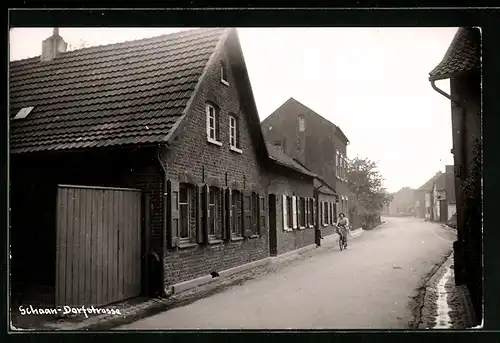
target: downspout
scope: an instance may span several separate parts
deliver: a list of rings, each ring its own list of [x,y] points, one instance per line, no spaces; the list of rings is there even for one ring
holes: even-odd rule
[[[170,292],[166,289],[165,280],[165,268],[164,263],[166,255],[166,245],[167,219],[165,215],[166,213],[166,201],[165,184],[167,176],[167,172],[166,163],[161,157],[160,151],[162,147],[161,145],[158,145],[157,152],[157,157],[158,161],[162,168],[164,172],[164,176],[162,179],[162,190],[163,214],[163,220],[162,231],[160,237],[162,244],[160,250],[161,258],[159,258],[160,267],[161,283],[161,291],[160,295],[163,297],[168,296]],[[168,143],[164,147],[170,147]]]
[[[456,194],[460,194],[460,202],[457,198],[457,241],[454,242],[453,247],[454,252],[455,278],[455,283],[458,285],[463,283],[466,271],[464,271],[464,241],[466,232],[465,225],[465,215],[464,210],[460,211],[461,215],[458,217],[459,212],[458,210],[458,206],[463,206],[463,195],[461,191],[456,190]],[[437,92],[450,100],[459,110],[460,115],[459,122],[459,137],[458,142],[460,146],[458,148],[460,152],[459,178],[461,182],[458,183],[461,185],[466,175],[466,156],[465,141],[466,137],[465,133],[466,129],[465,116],[466,115],[464,106],[460,102],[455,100],[448,94],[437,87],[434,80],[430,80],[432,88]]]

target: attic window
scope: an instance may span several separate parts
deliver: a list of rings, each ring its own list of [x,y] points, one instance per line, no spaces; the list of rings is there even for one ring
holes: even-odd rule
[[[225,63],[221,61],[221,82],[227,86],[229,86],[229,83],[227,79],[227,69]]]
[[[305,121],[303,116],[299,116],[299,131],[301,132],[305,131]]]
[[[34,108],[33,106],[31,107],[27,107],[23,108],[17,113],[13,119],[15,120],[22,119],[26,118],[29,114]]]

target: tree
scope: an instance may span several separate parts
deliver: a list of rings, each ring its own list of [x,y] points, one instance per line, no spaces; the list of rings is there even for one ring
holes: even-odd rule
[[[389,194],[383,186],[383,178],[381,174],[377,169],[377,163],[365,158],[356,157],[348,162],[348,185],[352,194],[350,204],[349,212],[350,216],[354,221],[358,220],[363,228],[368,229],[376,225],[379,221],[381,213],[385,205],[389,205],[393,196]]]

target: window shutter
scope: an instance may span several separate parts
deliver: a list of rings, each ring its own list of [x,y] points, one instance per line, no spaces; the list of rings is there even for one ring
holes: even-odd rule
[[[293,229],[296,229],[297,227],[297,198],[298,197],[294,196],[292,198],[292,215]]]
[[[252,234],[252,192],[250,191],[244,191],[243,194],[243,233],[244,237],[250,237]]]
[[[223,232],[226,236],[225,235],[225,239],[229,239],[231,237],[232,227],[232,215],[233,217],[232,208],[232,192],[230,188],[226,188],[225,193],[225,210],[226,208],[225,217],[225,229]]]
[[[319,214],[320,218],[319,222],[321,226],[322,225],[324,221],[323,208],[323,202],[320,202],[319,207],[320,205],[320,209]]]
[[[317,222],[317,214],[316,203],[316,199],[313,198],[312,200],[313,206],[313,225],[316,226]]]
[[[260,235],[262,235],[262,233],[267,231],[267,221],[266,200],[266,194],[258,194],[259,204],[258,203],[259,209],[259,213],[258,232],[256,232]]]
[[[301,204],[301,199],[300,197],[296,197],[296,202],[297,220],[297,227],[300,227],[301,225],[301,217],[302,213]]]
[[[203,188],[203,203],[202,201],[203,209],[203,227],[205,239],[208,243],[208,237],[210,221],[209,200],[210,202],[210,189],[209,185],[204,185]]]
[[[229,208],[227,204],[228,196],[228,188],[221,188],[220,199],[221,197],[221,206],[220,210],[221,216],[220,215],[221,221],[221,236],[223,240],[228,240],[230,237],[230,230],[228,233],[228,214],[230,211],[230,206]]]
[[[304,218],[305,216],[305,220],[304,224],[306,228],[309,227],[309,203],[310,199],[309,198],[305,198],[304,201],[304,207],[305,213]]]
[[[287,205],[287,197],[288,196],[284,195],[282,197],[282,204],[283,224],[283,228],[284,230],[288,229],[288,222]]]
[[[179,240],[179,182],[172,180],[168,180],[166,184],[167,187],[166,192],[166,203],[167,215],[165,219],[167,221],[168,235],[168,243],[171,248],[178,246]]]

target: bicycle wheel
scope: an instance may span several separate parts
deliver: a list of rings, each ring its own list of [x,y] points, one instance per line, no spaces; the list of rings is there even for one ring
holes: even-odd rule
[[[342,235],[340,235],[339,241],[339,245],[341,252],[344,248],[344,239]]]

